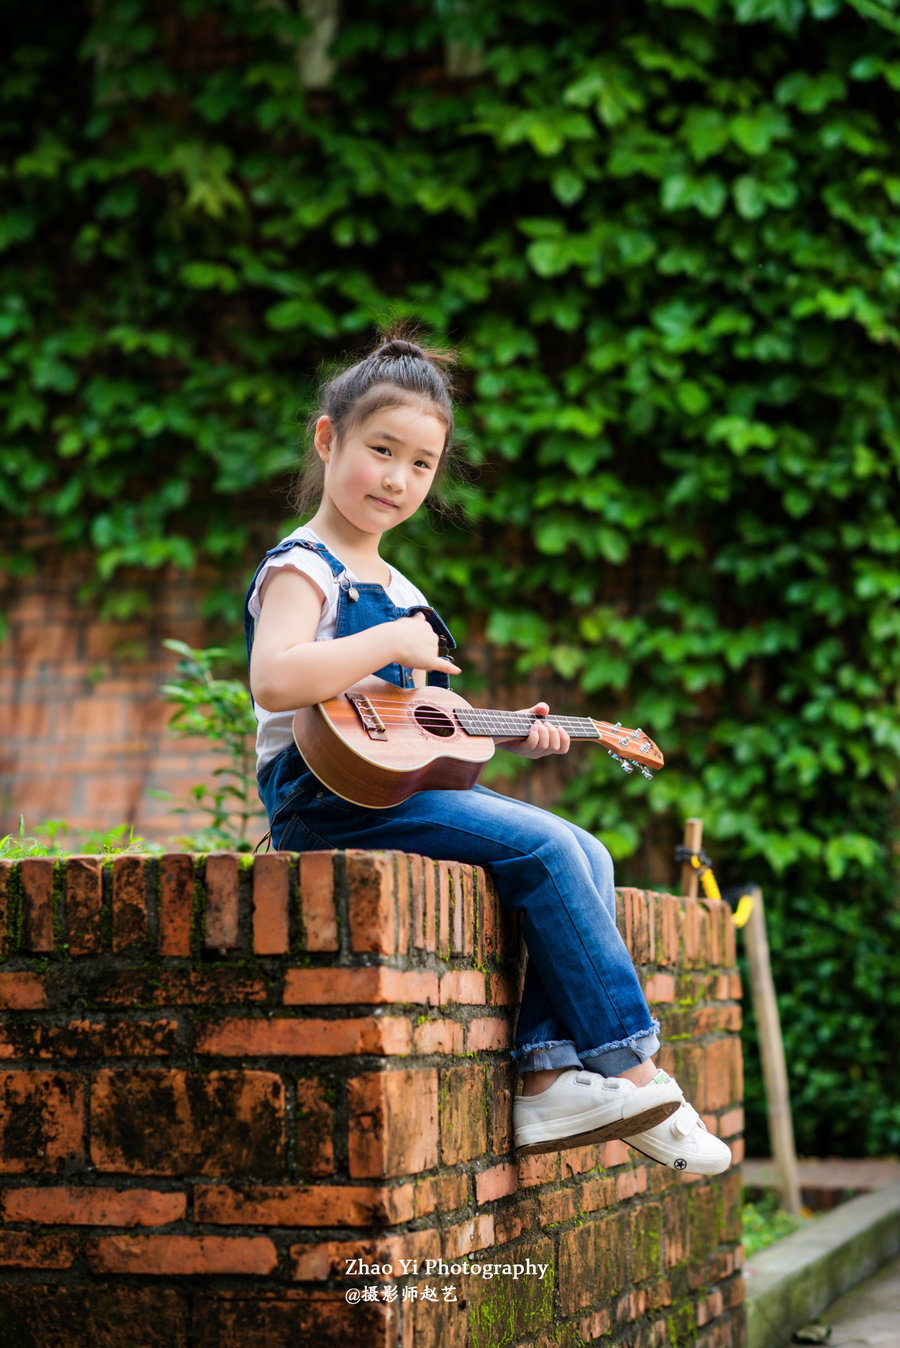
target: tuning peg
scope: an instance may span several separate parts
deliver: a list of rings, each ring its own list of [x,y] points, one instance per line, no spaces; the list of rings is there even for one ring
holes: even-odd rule
[[[624,760],[620,760],[620,764],[623,770],[627,774],[633,774],[634,768],[631,762]]]
[[[652,780],[655,774],[645,765],[639,765],[641,773],[645,779]]]

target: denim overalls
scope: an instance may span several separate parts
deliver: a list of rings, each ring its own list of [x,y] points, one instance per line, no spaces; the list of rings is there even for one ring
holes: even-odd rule
[[[294,745],[266,763],[259,773],[259,793],[268,814],[275,848],[293,851],[332,849],[399,850],[481,866],[490,871],[503,905],[521,915],[523,933],[529,954],[513,1054],[521,1071],[580,1066],[605,1076],[618,1075],[650,1057],[659,1049],[658,1023],[651,1017],[629,954],[616,927],[613,865],[607,850],[591,834],[549,812],[486,789],[421,791],[389,809],[369,809],[351,804],[327,790],[309,770]],[[299,545],[318,552],[328,563],[341,588],[336,638],[418,611],[398,609],[378,584],[351,584],[344,567],[323,545],[289,538],[267,553],[267,558]],[[412,685],[412,671],[397,664],[376,673],[403,688]],[[248,604],[261,566],[249,588],[244,614],[249,659],[253,630]],[[425,608],[426,616],[452,650],[452,638],[437,615]],[[447,675],[437,672],[428,679],[447,687]]]

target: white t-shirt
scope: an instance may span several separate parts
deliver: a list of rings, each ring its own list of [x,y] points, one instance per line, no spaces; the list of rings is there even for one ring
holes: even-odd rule
[[[321,617],[315,635],[315,641],[331,640],[335,634],[340,586],[327,561],[319,554],[302,547],[295,547],[267,560],[257,577],[249,602],[249,611],[255,627],[261,613],[260,592],[273,568],[290,567],[308,578],[322,597]],[[293,742],[292,725],[294,711],[270,712],[256,704],[258,727],[256,744],[257,754],[257,769]],[[390,582],[385,588],[388,597],[399,609],[428,604],[426,598],[417,587],[396,569],[390,567]],[[287,537],[323,543],[317,534],[307,526],[300,526]],[[348,566],[345,575],[350,582],[360,582]]]

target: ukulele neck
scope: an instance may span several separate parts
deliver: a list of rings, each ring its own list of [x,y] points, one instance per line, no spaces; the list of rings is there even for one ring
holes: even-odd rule
[[[467,735],[484,736],[500,740],[509,740],[527,737],[532,725],[538,720],[565,730],[572,739],[597,740],[602,738],[595,722],[586,717],[556,716],[539,717],[527,712],[510,712],[456,707],[454,711],[455,719]]]

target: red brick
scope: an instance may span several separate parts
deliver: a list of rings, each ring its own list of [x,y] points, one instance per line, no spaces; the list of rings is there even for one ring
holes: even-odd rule
[[[223,952],[237,948],[239,931],[239,857],[233,853],[214,853],[207,857],[205,865],[205,888],[204,943],[207,949],[214,949]]]
[[[597,1170],[598,1166],[598,1154],[595,1143],[585,1146],[573,1148],[568,1148],[561,1154],[561,1173],[564,1180],[571,1177]]]
[[[395,880],[393,854],[349,851],[345,854],[345,874],[348,891],[348,907],[351,949],[356,952],[392,954],[396,948]]]
[[[445,959],[449,957],[451,950],[450,921],[451,889],[450,867],[446,862],[439,862],[436,868],[436,886],[437,952],[440,957]]]
[[[587,1224],[562,1232],[559,1238],[559,1294],[562,1313],[567,1316],[616,1294],[627,1284],[627,1267],[629,1244],[629,1213],[625,1211],[598,1218]]]
[[[49,1187],[33,1188],[8,1188],[0,1196],[4,1218],[8,1222],[30,1222],[49,1225],[117,1226],[158,1226],[181,1220],[186,1216],[187,1200],[183,1193],[160,1192],[144,1189]]]
[[[573,1219],[577,1215],[576,1198],[576,1192],[572,1189],[556,1189],[538,1195],[538,1209],[540,1221],[542,1228],[563,1223]]]
[[[495,1236],[496,1242],[500,1247],[516,1240],[524,1233],[532,1230],[537,1222],[536,1206],[534,1202],[524,1202],[520,1199],[514,1206],[507,1206],[494,1212]]]
[[[684,898],[681,902],[680,921],[680,947],[678,963],[683,968],[701,964],[701,956],[700,911],[698,901]]]
[[[492,1213],[481,1213],[450,1227],[444,1228],[441,1233],[442,1255],[446,1261],[456,1260],[475,1251],[484,1249],[495,1243],[494,1217]]]
[[[411,927],[410,869],[407,855],[400,853],[395,858],[397,928],[397,952],[405,956],[409,950]]]
[[[12,1010],[34,1010],[45,1009],[48,1005],[44,980],[36,975],[26,972],[1,972],[0,977],[0,1007]]]
[[[333,1241],[310,1245],[299,1244],[290,1248],[291,1276],[294,1281],[323,1281],[333,1277],[340,1280],[347,1279],[358,1284],[358,1275],[348,1274],[351,1260],[361,1259],[368,1265],[378,1264],[382,1272],[371,1275],[372,1283],[402,1276],[403,1261],[412,1264],[430,1259],[437,1260],[441,1255],[439,1232],[432,1230],[422,1230],[365,1241]],[[385,1265],[390,1266],[390,1272],[385,1272]]]
[[[265,981],[238,968],[219,967],[206,969],[191,968],[180,970],[154,967],[146,970],[101,973],[90,982],[90,1000],[93,1005],[118,1007],[201,1005],[215,1004],[243,1006],[267,1001],[269,993]]]
[[[394,1225],[412,1220],[414,1213],[414,1193],[412,1183],[395,1186],[334,1185],[257,1187],[197,1186],[194,1192],[194,1217],[197,1222],[222,1225],[283,1226],[289,1227]]]
[[[23,893],[23,945],[26,950],[36,953],[50,953],[54,948],[53,915],[53,898],[55,863],[51,858],[24,858],[20,864],[20,875]]]
[[[666,972],[656,972],[647,979],[644,988],[645,998],[649,1004],[674,1003],[676,990],[676,981],[673,974]]]
[[[299,888],[304,947],[308,951],[335,951],[339,949],[337,918],[334,895],[335,889],[334,864],[336,853],[332,851],[302,853],[299,860]]]
[[[442,1164],[452,1166],[480,1155],[487,1149],[487,1083],[483,1066],[466,1062],[463,1066],[446,1068],[441,1074],[440,1093],[440,1131]]]
[[[402,1017],[369,1017],[328,1020],[235,1018],[199,1025],[196,1031],[196,1049],[197,1053],[242,1057],[295,1055],[302,1056],[342,1056],[366,1053],[385,1054],[406,1054],[412,1050],[412,1032],[410,1022]]]
[[[713,967],[721,966],[724,937],[725,923],[731,921],[731,908],[721,900],[704,900],[700,900],[700,909],[707,917],[707,931],[706,935],[708,962]]]
[[[436,951],[437,938],[436,927],[436,888],[435,863],[430,859],[418,856],[410,856],[410,871],[412,886],[413,924],[412,936],[414,947],[432,953]]]
[[[296,1084],[296,1108],[299,1169],[305,1177],[327,1176],[334,1172],[334,1154],[333,1133],[334,1111],[330,1097],[332,1090],[330,1083],[314,1078],[300,1078]]]
[[[342,1292],[304,1290],[284,1290],[275,1295],[254,1290],[245,1294],[229,1291],[200,1295],[194,1303],[191,1322],[191,1348],[244,1348],[249,1343],[255,1348],[283,1348],[287,1345],[315,1345],[319,1348],[342,1348],[346,1345],[363,1345],[367,1348],[396,1348],[397,1315],[395,1306],[376,1301],[353,1305],[347,1303]]]
[[[518,1187],[518,1176],[516,1167],[512,1163],[505,1162],[494,1166],[487,1170],[476,1173],[475,1178],[476,1202],[480,1205],[516,1192]]]
[[[305,1287],[302,1291],[281,1290],[277,1295],[254,1290],[250,1292],[221,1291],[206,1293],[194,1303],[191,1326],[193,1348],[242,1348],[249,1342],[256,1348],[283,1348],[287,1344],[315,1345],[319,1348],[336,1348],[353,1343],[365,1344],[367,1348],[397,1348],[397,1307],[376,1302],[348,1306],[341,1294],[334,1292],[313,1293]]]
[[[6,959],[12,952],[12,939],[16,921],[16,897],[17,863],[0,857],[0,959]]]
[[[457,955],[471,956],[476,954],[475,882],[472,866],[453,865],[451,871],[453,918],[452,924],[453,942],[453,953]]]
[[[32,1269],[68,1269],[74,1264],[77,1251],[76,1242],[70,1237],[59,1235],[40,1235],[29,1232],[9,1231],[0,1231],[0,1267],[10,1267]]]
[[[165,854],[160,858],[159,869],[160,899],[158,949],[160,954],[166,956],[189,956],[190,952],[193,914],[195,873],[193,857],[185,854]]]
[[[333,1005],[394,1003],[405,1004],[436,1005],[444,999],[439,993],[438,974],[432,970],[400,970],[380,965],[338,969],[290,969],[286,972],[283,999],[284,1005]]]
[[[679,942],[681,907],[681,900],[671,895],[657,894],[654,901],[655,915],[654,937],[657,963],[662,966],[679,965]]]
[[[349,1125],[348,1146],[349,1174],[355,1178],[373,1178],[413,1173],[431,1169],[438,1161],[438,1078],[433,1069],[363,1073],[348,1082]]]
[[[289,893],[290,859],[286,854],[272,853],[257,856],[254,860],[252,876],[253,932],[253,950],[260,955],[279,955],[287,953],[289,946]]]
[[[464,1051],[464,1027],[460,1023],[443,1018],[425,1020],[415,1026],[413,1033],[413,1041],[414,1051],[419,1055],[438,1054],[462,1055]]]
[[[490,974],[490,1004],[494,1006],[513,1006],[519,1003],[521,999],[521,993],[518,975],[512,973]]]
[[[469,1201],[469,1191],[468,1176],[462,1173],[450,1174],[439,1174],[416,1180],[414,1187],[414,1214],[417,1219],[436,1211],[445,1214],[452,1212],[467,1206]]]
[[[488,1092],[491,1116],[491,1149],[494,1155],[503,1155],[512,1150],[512,1101],[516,1090],[517,1071],[514,1063],[508,1061],[489,1065],[486,1069],[488,1076],[489,1088]]]
[[[102,873],[100,859],[92,856],[68,857],[65,863],[65,905],[66,925],[70,954],[75,956],[99,953],[101,949]]]
[[[744,1110],[741,1106],[728,1111],[720,1116],[718,1127],[718,1135],[723,1138],[730,1138],[742,1134],[744,1129]]]
[[[479,1017],[470,1021],[467,1027],[466,1046],[468,1052],[498,1051],[510,1048],[512,1033],[508,1018]]]
[[[140,1348],[188,1348],[189,1303],[182,1293],[159,1286],[152,1288],[81,1282],[52,1283],[44,1280],[12,1283],[8,1280],[2,1291],[3,1314],[7,1324],[27,1326],[28,1342],[40,1344],[42,1348],[115,1348],[140,1343]],[[9,1342],[10,1347],[24,1342],[17,1332]],[[130,1327],[139,1327],[139,1335],[124,1337]]]
[[[547,1153],[546,1154],[526,1155],[518,1159],[518,1182],[520,1190],[531,1187],[557,1181],[559,1177],[560,1163],[559,1153]]]
[[[640,965],[653,962],[655,958],[655,933],[651,917],[650,902],[647,895],[642,891],[634,888],[617,889],[617,919],[620,930],[635,964]]]
[[[244,1275],[267,1276],[277,1267],[277,1252],[272,1240],[263,1236],[179,1236],[168,1234],[141,1236],[128,1235],[99,1237],[86,1241],[87,1262],[92,1272],[103,1274],[136,1274],[148,1276],[185,1276]]]
[[[91,1160],[100,1173],[181,1175],[192,1174],[248,1174],[271,1177],[280,1173],[284,1155],[285,1100],[283,1082],[273,1073],[246,1071],[193,1074],[172,1070],[102,1070],[95,1074],[91,1096]],[[165,1126],[147,1127],[147,1120],[165,1121]]]
[[[578,1192],[578,1205],[582,1212],[588,1213],[609,1208],[615,1202],[616,1181],[614,1176],[603,1176],[594,1179],[590,1179],[579,1185]]]
[[[743,1099],[742,1065],[740,1040],[736,1036],[725,1039],[715,1040],[707,1045],[705,1055],[706,1074],[705,1109],[711,1111],[729,1108]]]
[[[443,974],[440,980],[440,1000],[442,1004],[456,1003],[463,1004],[486,1005],[485,975],[479,971],[467,969],[456,969]]]
[[[125,854],[114,857],[113,863],[112,910],[112,950],[117,953],[141,946],[148,940],[148,928],[146,859],[139,856]]]
[[[0,1074],[0,1171],[7,1173],[51,1172],[70,1162],[83,1160],[84,1087],[78,1078],[57,1072],[11,1071]]]
[[[125,1021],[115,1024],[74,1021],[62,1026],[23,1022],[9,1023],[0,1032],[0,1059],[21,1058],[41,1059],[83,1057],[100,1058],[168,1055],[176,1048],[178,1028],[177,1022],[170,1020],[156,1020],[148,1022]]]

